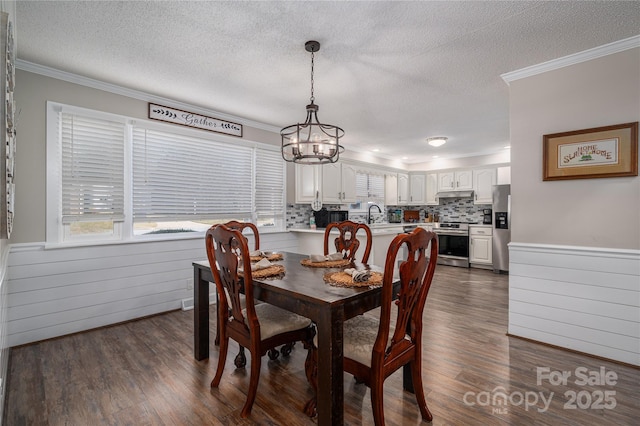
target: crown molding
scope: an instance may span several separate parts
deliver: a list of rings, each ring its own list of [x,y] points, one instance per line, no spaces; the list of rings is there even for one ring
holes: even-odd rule
[[[640,47],[640,35],[631,37],[577,53],[511,72],[501,74],[501,78],[508,84],[513,81],[529,77],[572,65],[588,61],[627,50]]]
[[[220,119],[234,122],[251,127],[276,133],[280,133],[280,128],[273,125],[259,122],[213,110],[204,108],[162,97],[112,84],[45,66],[18,59],[16,61],[16,68],[25,71],[92,88],[148,102],[156,103],[215,117]]]

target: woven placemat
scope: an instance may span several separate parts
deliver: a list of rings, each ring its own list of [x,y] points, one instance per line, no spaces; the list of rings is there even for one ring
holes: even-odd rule
[[[342,271],[338,272],[329,272],[324,275],[324,281],[330,284],[335,286],[348,287],[362,287],[377,286],[382,285],[383,274],[378,272],[372,272],[368,281],[362,282],[354,282],[352,276],[345,272]]]
[[[348,259],[342,259],[330,261],[318,262],[312,262],[309,258],[301,260],[301,264],[304,266],[320,268],[331,268],[344,267],[350,265],[351,261]]]
[[[265,258],[270,261],[278,261],[283,259],[283,254],[281,253],[271,253],[265,256],[251,256],[250,259],[251,262],[257,262]]]
[[[282,265],[271,265],[269,267],[257,270],[252,272],[252,276],[255,280],[255,278],[262,278],[279,277],[284,275],[285,271],[285,267]],[[243,272],[239,272],[239,275],[243,276]]]

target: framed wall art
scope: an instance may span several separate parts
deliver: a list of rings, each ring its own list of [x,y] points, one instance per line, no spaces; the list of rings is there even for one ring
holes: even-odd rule
[[[242,137],[243,128],[241,124],[226,121],[194,113],[160,105],[149,103],[148,117],[152,119],[194,128],[240,137]]]
[[[638,176],[638,122],[634,122],[609,126],[543,135],[543,181],[556,180],[617,177],[630,176]]]

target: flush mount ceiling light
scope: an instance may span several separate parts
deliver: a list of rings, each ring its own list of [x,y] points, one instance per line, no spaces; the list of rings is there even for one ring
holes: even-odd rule
[[[285,161],[303,164],[320,165],[318,164],[335,163],[339,158],[339,154],[345,150],[340,144],[340,140],[344,135],[344,130],[337,126],[320,123],[317,116],[318,106],[314,102],[314,53],[319,51],[320,43],[316,41],[306,41],[305,50],[311,53],[311,89],[310,104],[306,106],[307,115],[304,123],[299,123],[285,127],[281,130],[282,146],[282,156]]]
[[[430,137],[432,138],[427,138],[427,140],[428,144],[432,146],[437,147],[444,145],[447,142],[448,138],[446,137]]]

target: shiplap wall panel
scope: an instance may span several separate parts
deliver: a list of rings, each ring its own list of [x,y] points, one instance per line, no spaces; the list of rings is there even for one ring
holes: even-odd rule
[[[511,287],[515,289],[531,290],[552,295],[562,295],[595,300],[610,303],[633,306],[638,304],[633,300],[638,294],[637,290],[625,290],[610,287],[607,281],[602,281],[600,285],[593,285],[589,283],[568,282],[559,277],[555,279],[546,278],[530,277],[515,276]],[[630,281],[632,276],[628,276]]]
[[[511,307],[511,301],[520,301],[530,305],[533,311],[539,306],[549,306],[570,311],[592,313],[603,316],[631,321],[637,321],[638,315],[638,308],[634,306],[622,305],[600,301],[593,299],[580,298],[571,296],[553,295],[538,292],[534,290],[524,290],[510,287],[509,294],[509,302]],[[510,285],[513,278],[510,275]],[[521,308],[525,305],[520,305]]]
[[[576,339],[571,336],[561,335],[514,325],[509,328],[510,334],[525,337],[532,340],[542,342],[560,347],[609,359],[634,365],[638,365],[638,355],[637,351],[630,352],[602,345],[597,342],[580,340]]]
[[[610,316],[597,315],[573,310],[563,309],[511,300],[510,307],[513,312],[518,312],[522,315],[532,318],[541,317],[561,323],[571,324],[589,329],[605,331],[614,334],[618,334],[632,337],[640,335],[640,322],[637,321],[617,319]]]
[[[556,345],[640,366],[640,251],[591,248],[516,244],[509,245],[510,255],[509,304],[509,333],[515,335]]]
[[[155,273],[167,273],[177,270],[186,270],[191,268],[191,260],[184,260],[182,261],[157,263],[118,267],[114,266],[108,269],[84,270],[77,272],[70,268],[67,273],[59,273],[55,275],[38,275],[34,277],[30,277],[20,278],[12,281],[11,293],[40,290],[77,284],[84,284],[108,280],[110,281],[121,279],[127,279],[130,285],[136,285],[136,278]]]
[[[599,285],[606,283],[607,288],[636,291],[638,287],[637,275],[599,271],[568,269],[538,265],[520,264],[513,264],[513,269],[509,271],[511,275],[518,276],[535,276],[540,279],[554,281],[562,281],[570,283],[576,283],[588,285]]]
[[[95,305],[96,294],[100,295],[100,306],[115,302],[124,302],[139,298],[143,298],[151,294],[158,295],[175,291],[186,290],[186,286],[180,286],[183,288],[176,288],[176,281],[159,281],[159,282],[143,286],[130,287],[124,291],[122,289],[103,291],[97,293],[77,296],[70,296],[37,303],[31,303],[28,311],[19,306],[13,306],[9,308],[9,320],[19,323],[19,320],[53,314],[63,311],[69,311]],[[17,326],[14,330],[18,330]]]
[[[165,241],[150,241],[143,243],[106,244],[97,246],[78,246],[74,247],[46,249],[43,243],[13,245],[11,250],[12,266],[28,265],[64,261],[74,260],[91,259],[96,257],[96,253],[92,248],[100,248],[100,256],[105,257],[116,257],[140,254],[140,245],[144,245],[146,253],[157,253],[169,251],[180,251],[188,249],[202,249],[202,255],[206,257],[204,239],[193,239],[173,240],[170,245]]]
[[[602,272],[616,274],[640,276],[640,266],[637,250],[619,250],[569,246],[565,247],[559,246],[549,246],[545,249],[542,245],[529,246],[529,250],[524,250],[525,244],[510,245],[513,249],[513,259],[510,252],[510,260],[515,264],[523,263],[529,265],[558,267],[575,270]]]
[[[206,256],[204,249],[199,249],[195,248],[191,249],[133,254],[122,254],[118,256],[100,256],[92,258],[86,258],[78,260],[71,260],[39,263],[37,269],[38,277],[48,277],[67,273],[70,269],[77,272],[87,271],[91,272],[131,266],[162,264],[168,262],[173,262],[182,261],[186,264],[195,258],[201,258],[203,254]],[[30,276],[33,277],[33,273],[34,265],[22,265],[20,266],[10,266],[10,273],[13,279],[19,279]]]
[[[183,300],[193,298],[193,271],[192,262],[206,259],[203,237],[188,239],[47,249],[41,244],[29,244],[12,246],[8,264],[8,286],[7,329],[9,346],[14,346],[129,320],[144,316],[181,308]],[[262,249],[278,251],[296,251],[298,241],[293,233],[260,234]]]
[[[103,280],[88,282],[81,282],[77,284],[55,286],[39,289],[42,278],[30,278],[28,279],[22,279],[23,283],[16,283],[22,291],[15,292],[11,294],[13,308],[18,307],[22,305],[39,303],[76,296],[87,295],[104,292],[105,290],[105,284]],[[156,271],[139,276],[133,281],[128,276],[110,280],[108,288],[111,291],[117,291],[124,290],[133,286],[143,286],[158,283],[164,280],[168,281],[193,280],[193,274],[181,269],[182,270],[171,270],[167,272],[160,271]],[[22,285],[26,282],[30,285]],[[30,288],[26,292],[25,288]]]
[[[587,342],[593,342],[605,346],[630,352],[638,349],[638,341],[633,338],[635,337],[588,327],[584,324],[577,324],[559,321],[553,318],[545,318],[534,316],[515,314],[510,314],[510,322],[515,325],[526,327],[530,329],[544,331],[563,336],[569,336],[575,339]]]

